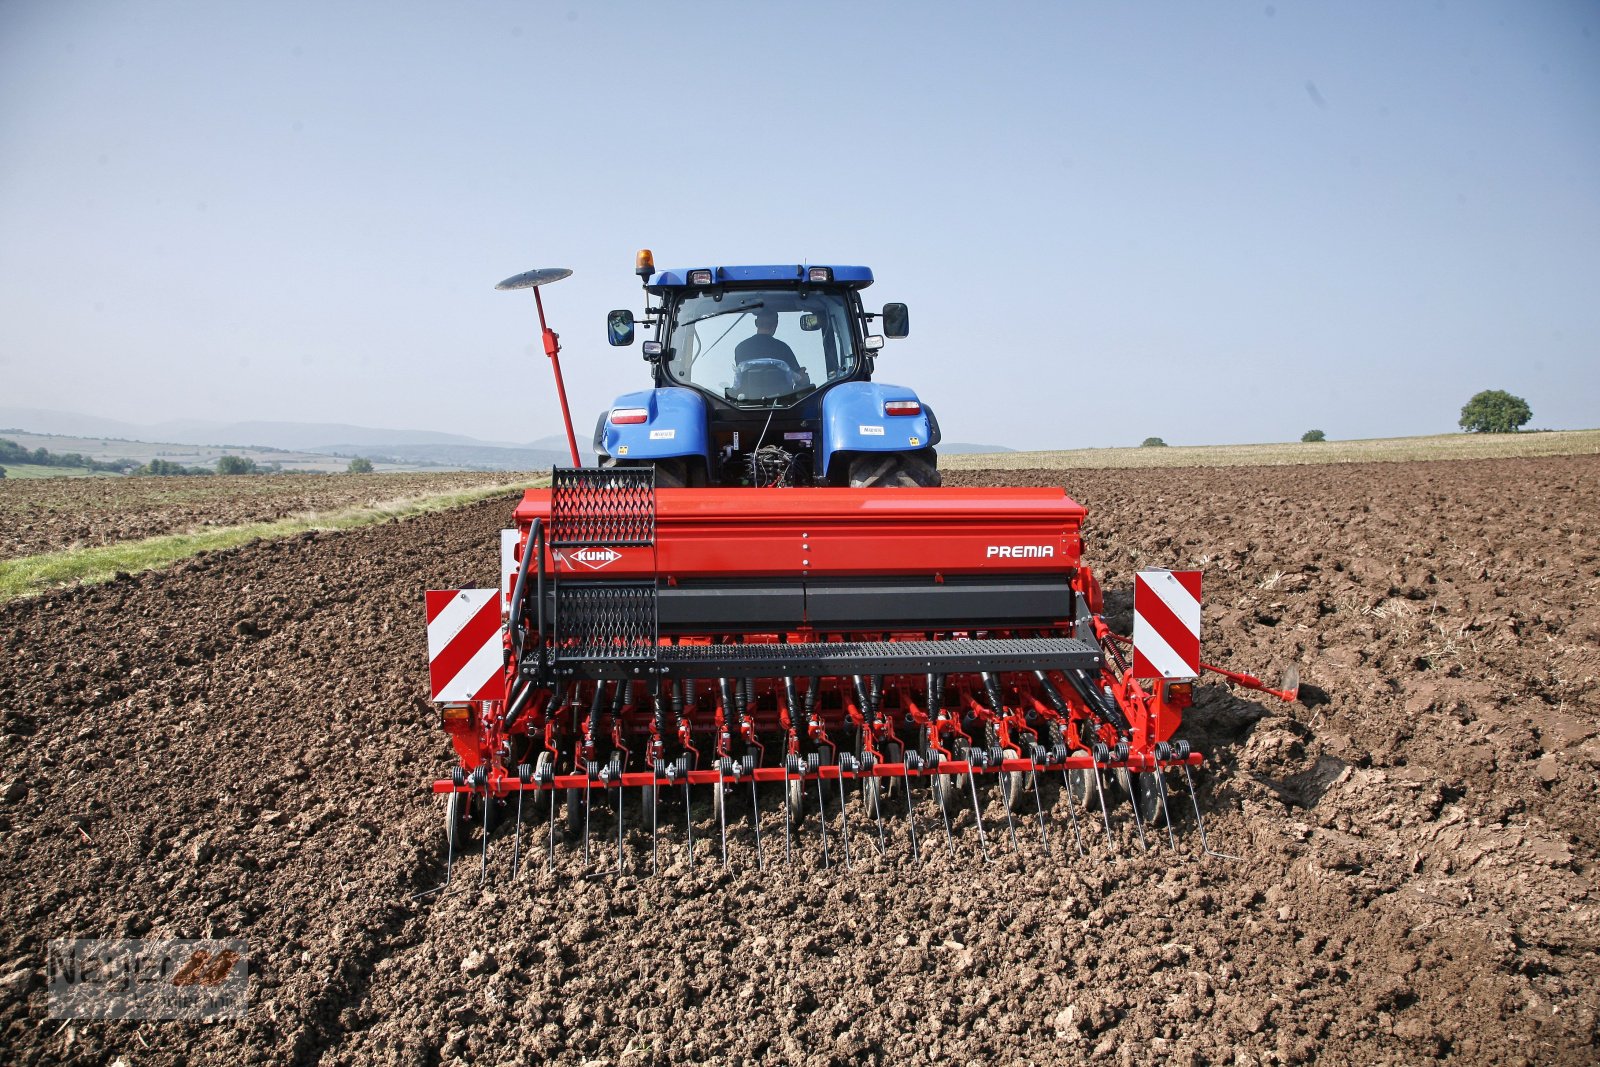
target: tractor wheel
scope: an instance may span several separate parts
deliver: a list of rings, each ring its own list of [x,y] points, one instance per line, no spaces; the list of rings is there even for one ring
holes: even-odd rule
[[[636,461],[620,460],[613,457],[604,457],[599,465],[606,468],[633,467],[654,467],[656,488],[661,489],[686,488],[690,485],[689,462],[683,458],[676,458],[651,461]]]
[[[849,485],[854,488],[885,487],[936,487],[941,485],[941,477],[937,469],[936,453],[931,448],[909,453],[863,453],[852,456],[849,465]]]
[[[1099,806],[1100,786],[1097,770],[1090,768],[1079,770],[1068,770],[1068,785],[1071,801],[1079,811],[1089,811]],[[1078,749],[1072,752],[1073,757],[1086,757],[1091,754],[1085,749]]]
[[[470,816],[472,806],[470,796],[461,792],[450,792],[447,796],[444,820],[448,848],[458,854],[463,851],[469,830]]]
[[[1022,795],[1031,783],[1025,781],[1028,772],[1006,772],[1002,771],[999,775],[1003,800],[1008,810],[1014,812],[1019,809]],[[1018,759],[1020,754],[1012,748],[1005,748],[1002,753],[1002,757],[1007,760]]]

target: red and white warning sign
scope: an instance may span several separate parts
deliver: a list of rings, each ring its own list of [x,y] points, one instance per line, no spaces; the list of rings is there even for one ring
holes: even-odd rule
[[[1201,571],[1150,570],[1136,573],[1133,638],[1134,647],[1133,674],[1137,678],[1185,679],[1200,675]]]
[[[504,699],[504,650],[500,596],[498,589],[464,589],[460,590],[427,590],[426,595],[427,630],[431,699],[438,702]]]

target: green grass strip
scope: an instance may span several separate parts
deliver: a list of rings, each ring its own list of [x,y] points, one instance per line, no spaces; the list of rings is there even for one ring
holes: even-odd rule
[[[0,603],[73,584],[94,584],[108,581],[120,573],[134,573],[163,567],[203,552],[234,548],[258,539],[279,539],[310,531],[338,531],[460,507],[526,487],[531,483],[519,482],[447,493],[404,498],[372,506],[210,529],[198,532],[161,535],[136,541],[39,554],[0,562]]]

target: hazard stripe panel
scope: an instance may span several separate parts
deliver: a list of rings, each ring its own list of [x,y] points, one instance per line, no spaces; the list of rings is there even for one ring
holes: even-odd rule
[[[1135,586],[1133,641],[1134,645],[1133,674],[1138,678],[1185,679],[1197,677],[1200,673],[1201,571],[1138,571]]]
[[[430,590],[425,593],[431,700],[440,702],[503,699],[505,654],[499,589],[465,589],[461,590]]]

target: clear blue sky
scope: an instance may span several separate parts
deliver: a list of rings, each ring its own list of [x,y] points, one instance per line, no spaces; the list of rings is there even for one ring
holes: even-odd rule
[[[604,345],[605,310],[641,306],[632,253],[650,246],[661,265],[800,261],[866,263],[878,273],[870,299],[911,304],[912,337],[888,345],[877,377],[915,386],[940,415],[947,438],[1033,448],[1293,439],[1312,426],[1340,438],[1450,431],[1471,392],[1500,387],[1529,399],[1538,427],[1600,426],[1600,5],[1592,3],[892,4],[129,3],[4,0],[0,15],[0,402],[146,421],[179,418],[329,420],[528,440],[559,429],[546,361],[535,356],[532,297],[492,291],[496,280],[535,266],[570,266],[575,277],[546,290],[582,437],[614,395],[647,381],[637,350]]]

